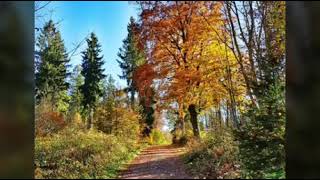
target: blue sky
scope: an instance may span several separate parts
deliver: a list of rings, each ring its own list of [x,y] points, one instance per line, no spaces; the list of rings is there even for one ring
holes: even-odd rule
[[[36,18],[36,26],[42,26],[45,21],[50,19],[50,18],[56,22],[60,22],[58,26],[64,40],[68,52],[74,48],[76,43],[78,43],[86,37],[91,32],[95,32],[102,47],[102,53],[104,56],[105,66],[104,64],[105,74],[111,74],[114,79],[115,79],[118,86],[124,87],[126,84],[125,80],[120,80],[117,76],[121,74],[121,70],[116,60],[119,49],[122,45],[122,41],[127,35],[127,25],[131,15],[137,20],[137,13],[136,6],[126,1],[101,2],[97,1],[86,2],[84,1],[55,1],[57,2],[52,1],[47,7],[36,13],[45,14],[45,18]],[[73,66],[81,63],[81,53],[76,53],[77,55],[72,57],[71,62]],[[81,52],[86,46],[85,42],[77,52]]]

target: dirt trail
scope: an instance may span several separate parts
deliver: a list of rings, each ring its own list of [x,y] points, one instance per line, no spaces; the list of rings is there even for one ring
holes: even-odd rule
[[[164,146],[155,146],[147,148],[140,153],[129,165],[127,169],[121,172],[119,178],[122,179],[194,179],[186,173],[185,167],[181,158],[181,155],[185,152],[183,148],[170,145]]]

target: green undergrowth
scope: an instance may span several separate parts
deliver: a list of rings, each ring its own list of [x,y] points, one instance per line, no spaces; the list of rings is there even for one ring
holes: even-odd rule
[[[135,140],[127,138],[123,138],[112,135],[107,135],[96,130],[91,130],[89,131],[76,128],[66,128],[58,133],[51,136],[43,137],[37,137],[35,140],[35,178],[67,178],[65,179],[74,178],[91,178],[113,178],[117,177],[119,171],[123,166],[126,163],[133,159],[145,145],[139,143]]]
[[[225,178],[229,179],[240,178],[240,168],[238,156],[238,148],[236,142],[234,141],[230,130],[216,130],[216,131],[202,136],[202,140],[200,142],[197,140],[189,140],[186,146],[188,150],[184,158],[187,168],[189,173],[198,178],[203,179],[217,179],[225,179]]]
[[[171,140],[170,134],[166,132],[163,132],[159,130],[154,129],[147,138],[146,140],[149,145],[168,145],[172,143]]]

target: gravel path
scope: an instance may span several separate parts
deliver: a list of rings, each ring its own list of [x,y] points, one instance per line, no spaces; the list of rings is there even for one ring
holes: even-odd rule
[[[181,158],[181,155],[185,152],[183,148],[170,145],[164,146],[154,146],[147,148],[140,153],[129,165],[127,169],[120,173],[119,179],[194,179],[186,173],[185,167]]]

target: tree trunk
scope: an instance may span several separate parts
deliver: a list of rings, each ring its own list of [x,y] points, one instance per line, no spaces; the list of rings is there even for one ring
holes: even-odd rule
[[[219,122],[220,128],[222,125],[222,121],[221,108],[219,103],[217,111],[217,117]]]
[[[88,122],[87,125],[87,129],[91,129],[92,125],[93,117],[93,110],[91,107],[89,114]]]
[[[177,112],[179,123],[179,128],[181,128],[182,134],[183,137],[185,134],[185,124],[184,119],[185,121],[185,116],[184,116],[182,111],[183,111],[181,107],[180,107],[178,112]]]
[[[225,123],[228,128],[229,126],[229,120],[231,112],[229,111],[231,111],[230,108],[229,101],[227,101],[226,104],[227,108],[226,109],[226,123]]]
[[[131,108],[134,110],[135,99],[134,95],[135,97],[135,91],[133,90],[131,90],[131,98],[130,96],[131,100],[130,98]]]
[[[183,116],[179,116],[179,128],[181,128],[182,136],[186,135],[185,134],[185,126],[184,117]]]
[[[190,114],[190,119],[193,129],[193,133],[196,138],[200,139],[199,127],[198,126],[197,115],[198,115],[196,111],[196,106],[194,104],[190,104],[192,105],[189,105],[188,110]]]
[[[206,130],[210,129],[209,128],[209,116],[210,115],[206,114],[205,118],[206,122],[205,120],[206,124]]]

